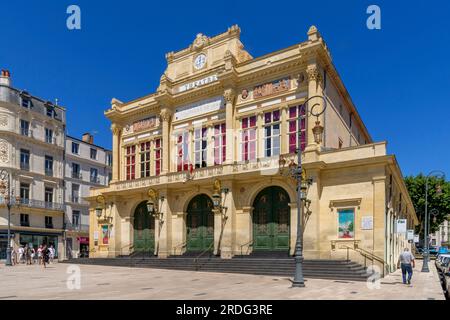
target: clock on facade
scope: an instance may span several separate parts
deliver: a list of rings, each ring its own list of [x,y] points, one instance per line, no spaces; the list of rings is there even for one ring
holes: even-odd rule
[[[194,66],[197,70],[203,68],[206,62],[206,56],[205,54],[201,54],[196,57],[194,62]]]

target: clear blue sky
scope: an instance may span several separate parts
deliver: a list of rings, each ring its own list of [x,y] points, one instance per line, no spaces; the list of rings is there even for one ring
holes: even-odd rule
[[[396,155],[405,176],[440,168],[450,175],[450,112],[449,108],[450,68],[450,1],[370,1],[357,0],[351,1],[199,1],[141,1],[32,0],[26,1],[3,1],[0,5],[0,67],[11,70],[14,86],[49,100],[56,98],[68,109],[68,134],[78,137],[84,132],[94,132],[96,144],[111,147],[110,125],[102,112],[108,108],[112,97],[127,101],[154,92],[166,65],[165,53],[187,47],[200,32],[210,36],[223,32],[231,25],[238,24],[242,30],[241,39],[248,51],[255,57],[304,41],[310,24],[316,25],[329,46],[336,66],[374,141],[388,140],[388,151]],[[72,32],[66,28],[66,9],[71,4],[79,4],[82,14],[82,30]],[[381,6],[382,30],[368,30],[366,26],[366,9],[371,3]]]

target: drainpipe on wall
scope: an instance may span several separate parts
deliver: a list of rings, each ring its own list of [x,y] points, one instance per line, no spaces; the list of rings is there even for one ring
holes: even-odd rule
[[[324,116],[324,120],[323,128],[324,126],[323,138],[323,142],[324,150],[326,147],[326,140],[327,142],[326,135],[327,130],[326,121],[326,111],[325,109]],[[324,87],[323,94],[326,99],[327,96],[326,92],[327,86],[327,74],[325,70],[324,71],[324,77],[323,75],[324,81]]]
[[[63,244],[63,260],[67,260],[67,238],[66,217],[67,210],[66,201],[66,184],[65,180],[66,158],[66,126],[64,123],[63,128],[63,162],[62,160],[63,168],[63,172],[62,170],[63,178],[63,209],[64,207],[63,213]]]

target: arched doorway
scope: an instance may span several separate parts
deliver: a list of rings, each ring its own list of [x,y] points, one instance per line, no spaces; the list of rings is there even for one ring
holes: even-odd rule
[[[194,197],[190,202],[187,209],[186,226],[187,230],[186,249],[188,251],[201,251],[206,249],[211,246],[214,240],[214,215],[212,211],[213,207],[212,201],[205,193]]]
[[[285,190],[280,187],[274,186],[263,189],[256,197],[253,204],[253,249],[259,251],[289,251],[289,231],[290,217],[289,196]]]
[[[139,204],[135,210],[134,219],[134,251],[138,251],[153,252],[155,248],[155,219],[148,213],[147,208],[147,201],[144,201]]]

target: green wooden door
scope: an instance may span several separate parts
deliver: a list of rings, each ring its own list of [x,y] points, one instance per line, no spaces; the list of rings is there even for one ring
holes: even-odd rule
[[[212,210],[213,204],[210,198],[206,195],[198,195],[192,199],[188,206],[186,222],[187,232],[187,251],[203,251],[212,245],[214,238],[214,216]]]
[[[155,225],[154,218],[147,212],[146,200],[138,205],[135,211],[134,220],[134,251],[147,252],[153,252],[155,248]]]
[[[289,200],[288,194],[281,187],[269,187],[260,192],[257,196],[254,202],[253,221],[253,236],[254,242],[253,244],[254,250],[264,250],[268,251],[285,250],[289,250],[289,220],[290,215]]]

